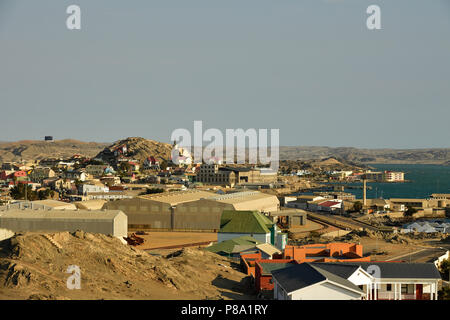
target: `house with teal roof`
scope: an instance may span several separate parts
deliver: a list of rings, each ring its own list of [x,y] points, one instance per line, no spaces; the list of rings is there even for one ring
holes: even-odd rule
[[[269,243],[282,250],[285,246],[287,241],[287,235],[279,231],[275,223],[274,223],[263,214],[257,211],[248,211],[224,210],[221,216],[220,227],[218,234],[218,243],[228,240],[245,236],[249,236],[262,243]]]

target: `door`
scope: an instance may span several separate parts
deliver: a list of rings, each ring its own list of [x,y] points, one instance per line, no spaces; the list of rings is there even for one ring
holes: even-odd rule
[[[423,288],[423,284],[417,284],[416,287],[416,300],[422,300]]]

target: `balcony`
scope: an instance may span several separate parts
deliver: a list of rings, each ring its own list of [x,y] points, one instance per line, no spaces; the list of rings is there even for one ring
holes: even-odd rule
[[[423,293],[419,299],[417,299],[416,294],[401,294],[401,300],[430,300],[430,294],[428,293]],[[394,300],[394,292],[379,292],[377,298],[377,300]],[[397,296],[398,298],[398,293]]]

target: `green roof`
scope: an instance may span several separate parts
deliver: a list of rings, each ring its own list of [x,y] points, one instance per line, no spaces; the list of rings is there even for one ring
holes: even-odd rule
[[[249,236],[243,236],[241,237],[235,238],[221,242],[205,248],[205,250],[215,253],[220,254],[228,254],[236,253],[256,247],[256,245],[262,243]]]
[[[295,263],[292,262],[282,263],[273,263],[267,262],[269,263],[263,262],[259,262],[263,270],[263,274],[271,274],[272,272],[273,271],[285,268],[290,266]]]
[[[269,227],[270,229],[273,225],[273,222],[264,215],[256,211],[240,211],[226,210],[222,212],[221,221],[221,226],[219,232],[224,233],[248,233],[265,234],[270,233]]]

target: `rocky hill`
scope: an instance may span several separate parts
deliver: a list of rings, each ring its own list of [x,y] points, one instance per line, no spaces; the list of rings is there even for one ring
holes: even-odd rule
[[[27,140],[22,141],[12,142],[6,142],[0,143],[0,163],[5,162],[25,160],[38,160],[51,157],[66,158],[73,156],[75,154],[79,154],[90,157],[94,156],[107,145],[103,143],[87,142],[83,142],[75,140],[58,140],[50,142]]]
[[[430,164],[446,164],[450,163],[450,148],[410,149],[362,149],[347,147],[336,148],[326,147],[280,147],[280,159],[285,160],[302,160],[321,159],[329,157],[334,157],[342,161],[350,163],[366,164],[375,163],[387,163],[391,164],[400,163],[408,163],[413,164],[417,163]]]
[[[73,233],[63,232],[50,235],[60,248],[50,242],[42,233],[24,233],[0,242],[0,299],[209,299],[254,299],[246,274],[236,270],[236,265],[229,260],[218,255],[196,248],[183,249],[166,256],[155,256],[121,243],[117,238],[99,234],[92,234],[79,231]],[[67,280],[71,274],[65,272],[70,265],[79,266],[81,273],[81,290],[67,289]]]
[[[117,141],[107,147],[95,156],[99,158],[109,161],[114,157],[114,150],[122,146],[126,146],[127,150],[126,157],[131,158],[143,162],[147,158],[151,156],[155,157],[158,160],[166,159],[170,159],[171,149],[172,151],[172,145],[152,140],[146,139],[139,137],[130,137],[125,139]]]

